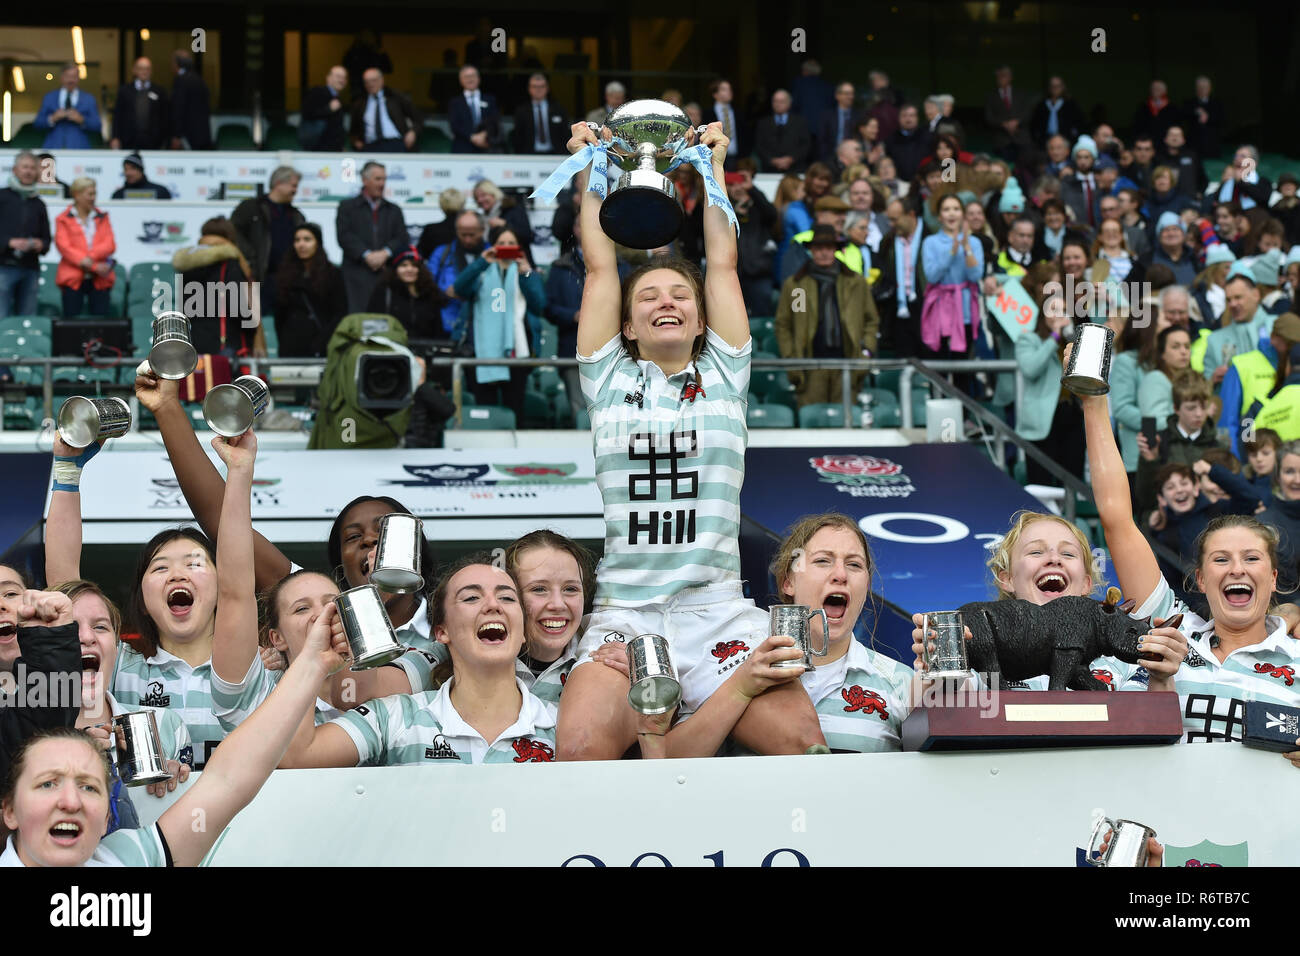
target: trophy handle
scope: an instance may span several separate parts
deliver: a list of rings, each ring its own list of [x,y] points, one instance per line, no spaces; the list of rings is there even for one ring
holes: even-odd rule
[[[820,608],[810,611],[808,618],[810,620],[817,615],[821,615],[823,626],[823,633],[822,646],[820,651],[812,649],[811,640],[809,640],[809,650],[812,655],[818,657],[824,657],[828,655],[829,651],[829,626],[827,617],[824,608]]]
[[[1086,855],[1086,859],[1089,864],[1095,866],[1105,866],[1110,851],[1113,847],[1114,836],[1117,835],[1118,829],[1115,821],[1102,815],[1096,822],[1089,840]],[[1112,833],[1112,845],[1108,846],[1106,854],[1102,855],[1094,850],[1100,843],[1099,839],[1104,827],[1109,827]]]

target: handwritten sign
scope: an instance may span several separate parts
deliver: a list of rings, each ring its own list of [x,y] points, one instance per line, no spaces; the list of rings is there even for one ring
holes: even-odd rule
[[[985,297],[986,306],[989,311],[1013,340],[1025,331],[1033,331],[1040,311],[1033,299],[1021,284],[1018,278],[1012,277],[1000,286],[996,294]]]

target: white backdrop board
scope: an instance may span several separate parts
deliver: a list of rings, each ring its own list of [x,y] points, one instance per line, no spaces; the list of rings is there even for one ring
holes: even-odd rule
[[[1300,864],[1300,774],[1279,755],[1229,745],[954,754],[902,754],[391,768],[276,772],[252,804],[230,826],[212,859],[213,865],[472,865],[743,866],[808,864],[815,866],[1073,866],[1090,833],[1092,810],[1146,823],[1168,847],[1194,847],[1206,840],[1227,848],[1244,842],[1251,867]],[[142,796],[135,801],[142,818],[153,818],[170,802]],[[1203,863],[1230,856],[1206,845],[1194,851]]]

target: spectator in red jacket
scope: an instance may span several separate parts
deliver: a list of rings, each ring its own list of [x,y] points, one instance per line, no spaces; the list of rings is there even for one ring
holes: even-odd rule
[[[63,315],[70,316],[87,314],[106,315],[109,310],[109,295],[115,280],[114,265],[115,240],[107,213],[96,208],[96,182],[88,177],[79,177],[70,185],[73,202],[56,220],[55,244],[62,257],[56,273],[56,283],[62,290]]]

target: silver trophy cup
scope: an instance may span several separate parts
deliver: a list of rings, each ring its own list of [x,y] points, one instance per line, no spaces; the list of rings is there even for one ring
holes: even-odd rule
[[[609,114],[604,126],[612,135],[608,155],[617,166],[625,171],[601,206],[600,221],[603,231],[615,242],[631,248],[651,249],[666,245],[678,235],[685,218],[672,181],[663,174],[681,149],[686,146],[691,123],[682,108],[660,100],[637,100],[622,104]],[[601,127],[591,124],[599,139]]]
[[[1156,832],[1143,824],[1127,819],[1113,820],[1102,815],[1096,820],[1088,846],[1087,860],[1091,865],[1103,867],[1146,867],[1149,860],[1148,839],[1156,836]],[[1101,842],[1107,842],[1106,849],[1100,849]]]
[[[97,441],[119,437],[127,433],[131,426],[131,416],[128,404],[122,398],[92,398],[80,396],[71,396],[63,403],[58,414],[57,427],[60,438],[67,444],[75,448],[85,448]]]
[[[1077,395],[1094,396],[1103,395],[1109,392],[1108,380],[1113,352],[1114,332],[1109,326],[1088,322],[1076,327],[1072,351],[1062,379],[1062,385]]]
[[[659,715],[671,710],[680,702],[681,688],[674,666],[670,660],[667,641],[662,635],[644,634],[627,641],[630,687],[628,699],[633,709],[644,715]]]
[[[203,403],[203,415],[210,429],[222,437],[233,438],[243,434],[266,409],[269,403],[269,390],[265,382],[256,376],[246,375],[238,377],[233,383],[216,385],[208,391]]]
[[[128,787],[138,787],[170,779],[154,711],[146,710],[113,717],[112,721],[120,779]]]
[[[198,354],[191,340],[189,320],[181,312],[167,311],[154,318],[152,329],[152,343],[148,357],[149,365],[159,377],[170,380],[181,380],[191,375],[197,366]]]
[[[407,648],[398,642],[392,625],[378,591],[374,585],[368,584],[341,593],[334,598],[353,659],[351,670],[356,671],[371,669],[390,662],[403,654]]]
[[[386,592],[402,594],[418,592],[425,586],[421,566],[421,545],[423,541],[422,521],[415,516],[403,513],[392,513],[382,518],[376,551],[375,565],[370,574],[370,581]]]
[[[964,623],[961,613],[956,611],[928,612],[922,621],[923,647],[922,659],[926,666],[926,672],[921,676],[935,680],[961,680],[970,676],[966,642],[964,638]]]
[[[825,610],[820,608],[815,610],[803,605],[773,605],[769,610],[769,636],[784,635],[793,637],[796,648],[802,652],[803,658],[775,662],[770,666],[782,669],[803,668],[807,670],[814,670],[813,657],[826,657],[829,651],[829,626]],[[810,620],[819,614],[822,618],[823,632],[820,650],[813,650],[810,637]]]

